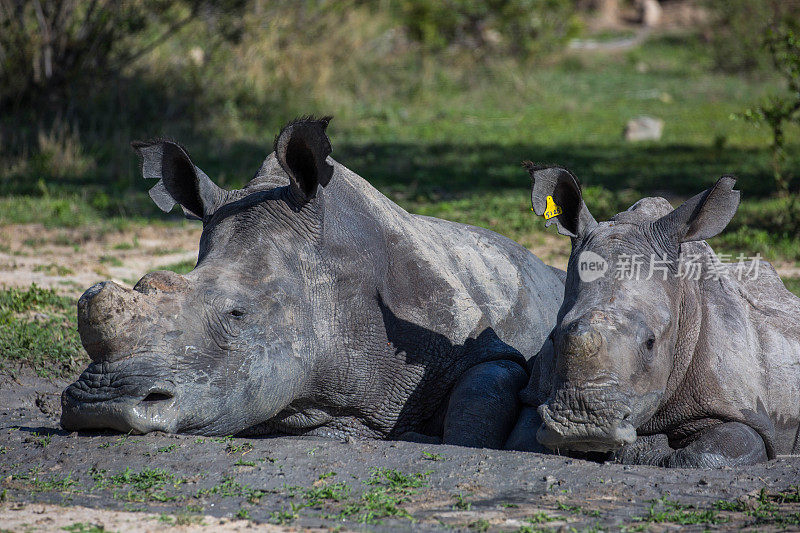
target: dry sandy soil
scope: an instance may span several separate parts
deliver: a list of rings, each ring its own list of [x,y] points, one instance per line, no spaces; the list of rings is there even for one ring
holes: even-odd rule
[[[310,529],[516,531],[559,530],[645,530],[754,528],[760,530],[800,529],[800,494],[791,486],[800,484],[800,457],[784,458],[748,468],[713,470],[673,470],[594,463],[555,456],[399,442],[321,440],[301,438],[204,438],[158,434],[131,436],[109,433],[67,433],[59,429],[60,395],[68,380],[46,380],[25,369],[15,376],[0,375],[0,531],[160,531],[166,528],[176,531],[305,530]],[[113,279],[130,286],[149,270],[195,259],[199,233],[197,225],[134,227],[128,230],[52,229],[28,225],[0,227],[0,285],[26,286],[33,282],[76,296],[98,280]],[[569,240],[548,234],[535,240],[537,253],[551,263],[564,267]]]
[[[65,294],[77,295],[96,282],[111,279],[127,285],[133,284],[146,272],[178,263],[196,260],[200,233],[200,225],[148,226],[135,226],[123,231],[94,227],[51,229],[38,224],[12,225],[0,227],[0,286],[28,286],[32,283],[45,287],[52,287]]]

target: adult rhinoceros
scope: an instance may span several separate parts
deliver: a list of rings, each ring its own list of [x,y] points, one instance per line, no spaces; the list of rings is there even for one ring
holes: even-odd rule
[[[732,177],[722,177],[714,186],[673,209],[664,198],[645,198],[606,222],[597,223],[582,200],[578,179],[565,168],[531,166],[533,207],[540,215],[550,203],[559,232],[572,237],[572,252],[568,266],[565,297],[551,341],[536,362],[530,387],[523,393],[527,404],[508,446],[531,450],[536,440],[550,449],[565,452],[614,452],[617,461],[673,467],[710,467],[753,463],[773,458],[778,454],[800,453],[800,300],[786,289],[772,267],[761,260],[723,264],[704,240],[719,234],[733,217],[740,201]]]
[[[214,184],[176,143],[161,140],[133,144],[141,157],[144,177],[160,180],[150,195],[165,212],[179,203],[188,217],[203,220],[197,267],[185,276],[165,271],[149,272],[131,290],[109,281],[88,288],[78,303],[79,333],[92,363],[63,393],[61,425],[67,429],[109,428],[143,433],[156,430],[202,434],[232,434],[257,427],[262,432],[386,438],[417,438],[476,446],[501,447],[516,418],[518,392],[526,383],[525,359],[536,354],[553,326],[563,293],[563,277],[513,241],[483,229],[407,213],[345,167],[329,158],[328,120],[304,119],[289,123],[275,140],[275,149],[244,189],[227,191]]]

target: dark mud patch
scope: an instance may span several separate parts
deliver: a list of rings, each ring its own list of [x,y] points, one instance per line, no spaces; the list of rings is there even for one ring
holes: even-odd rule
[[[443,529],[517,531],[556,530],[565,526],[579,530],[658,530],[687,527],[697,530],[746,527],[768,530],[800,529],[800,457],[785,457],[754,467],[714,470],[674,470],[595,463],[539,454],[383,441],[336,441],[305,438],[253,438],[67,433],[58,427],[58,397],[66,383],[25,372],[15,377],[0,376],[0,517],[31,503],[149,513],[163,517],[162,524],[192,524],[193,517],[207,516],[281,525],[291,528],[332,528],[380,530]]]

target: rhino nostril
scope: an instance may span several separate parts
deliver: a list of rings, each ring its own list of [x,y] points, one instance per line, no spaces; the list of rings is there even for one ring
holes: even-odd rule
[[[147,403],[165,401],[173,398],[173,395],[169,393],[161,391],[154,391],[149,393],[148,393],[146,397],[142,400],[143,403]]]

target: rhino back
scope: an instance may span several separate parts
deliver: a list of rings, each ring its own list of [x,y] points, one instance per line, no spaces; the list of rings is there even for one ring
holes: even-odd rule
[[[765,390],[766,404],[774,424],[777,453],[800,453],[800,299],[786,288],[771,264],[760,260],[757,276],[743,277],[741,284],[741,297],[745,304],[758,340]]]
[[[317,194],[323,195],[323,220],[319,255],[303,268],[310,273],[311,295],[318,346],[329,345],[316,364],[318,389],[310,392],[318,401],[363,421],[362,435],[395,436],[411,430],[440,433],[440,418],[450,390],[465,371],[484,361],[502,359],[519,361],[534,356],[554,325],[563,292],[563,282],[556,270],[546,266],[526,249],[499,235],[480,228],[409,214],[353,172],[331,159],[335,171],[329,184]],[[255,190],[279,186],[288,182],[272,154],[246,189]]]
[[[342,194],[358,198],[369,215],[366,220],[354,221],[354,225],[369,223],[378,225],[385,250],[386,262],[381,283],[383,300],[399,318],[410,321],[444,335],[457,344],[463,344],[467,338],[475,338],[488,328],[527,358],[534,356],[555,324],[556,316],[563,297],[563,281],[557,271],[547,266],[531,252],[508,238],[485,229],[435,218],[410,214],[392,202],[359,176],[338,164],[335,169],[342,174],[331,181],[346,189]],[[336,205],[349,204],[338,198]]]
[[[800,300],[785,288],[771,265],[761,261],[757,277],[737,276],[736,265],[726,265],[728,273],[717,280],[712,279],[700,281],[702,316],[701,334],[680,396],[695,396],[690,403],[695,416],[712,416],[726,420],[741,421],[756,429],[764,438],[771,455],[800,452],[800,337]]]

